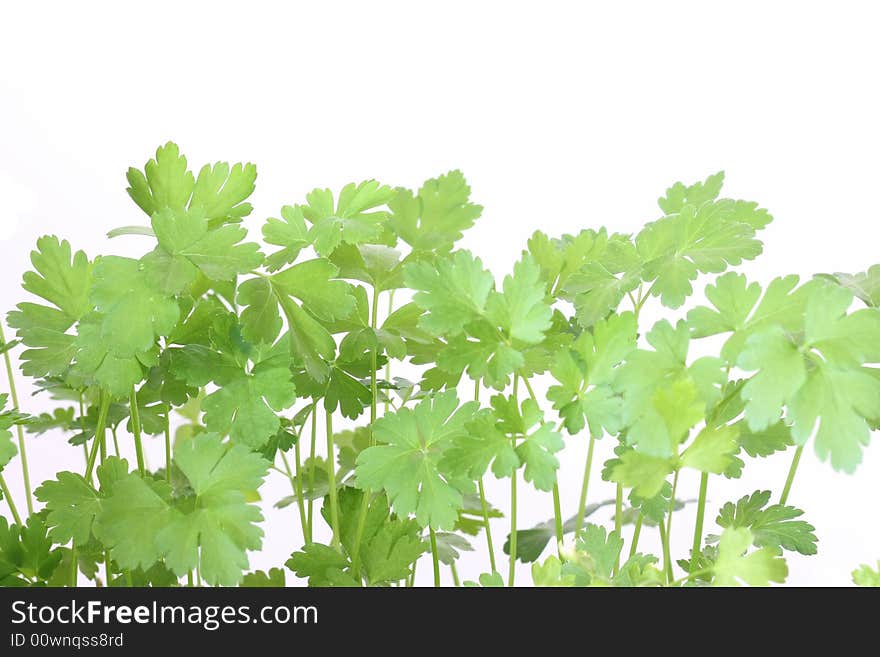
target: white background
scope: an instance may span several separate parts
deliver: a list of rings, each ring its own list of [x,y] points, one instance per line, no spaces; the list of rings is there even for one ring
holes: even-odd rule
[[[751,278],[766,282],[777,274],[861,270],[879,260],[876,187],[880,172],[877,17],[870,2],[752,2],[481,3],[439,2],[310,3],[297,9],[269,3],[5,3],[0,13],[0,307],[4,313],[23,298],[17,286],[36,237],[55,232],[91,253],[145,248],[143,243],[104,240],[108,228],[146,221],[124,192],[127,166],[142,166],[160,143],[174,138],[196,167],[209,160],[254,161],[260,169],[251,229],[286,203],[299,202],[310,189],[370,178],[408,187],[454,167],[463,169],[486,212],[464,241],[499,275],[507,271],[535,227],[555,234],[604,225],[616,231],[633,231],[659,214],[654,201],[674,180],[694,181],[723,168],[727,173],[726,195],[761,201],[777,218],[763,234],[766,254],[747,267]],[[820,555],[790,558],[791,584],[847,584],[853,567],[880,558],[880,526],[877,515],[880,446],[872,445],[855,477],[835,473],[807,449],[790,498],[818,529]],[[264,490],[267,516],[265,550],[251,559],[256,568],[278,565],[300,544],[294,507],[275,512],[270,504],[289,491],[286,480],[272,478]],[[717,505],[761,487],[782,488],[790,456],[749,464],[741,481],[711,480],[707,527],[711,530]],[[43,481],[60,468],[80,468],[81,455],[55,434],[29,440],[34,481]],[[561,491],[566,514],[575,508],[586,446],[576,437],[562,456]],[[551,516],[550,494],[523,495],[520,527]],[[672,549],[681,557],[690,546],[693,508],[675,515]],[[482,537],[459,566],[464,579],[475,578],[486,558]],[[614,495],[595,475],[590,497],[593,501]],[[21,508],[24,504],[17,468],[6,468]],[[679,490],[689,498],[696,494],[696,479],[683,475]],[[23,394],[23,411],[38,411],[45,402]],[[506,500],[506,484],[489,487],[492,498]],[[654,531],[645,531],[642,548],[658,547]],[[611,447],[606,438],[596,459],[597,472]],[[506,521],[495,521],[495,538],[500,548]],[[422,562],[419,583],[430,582],[430,566]],[[525,567],[517,579],[531,580]]]

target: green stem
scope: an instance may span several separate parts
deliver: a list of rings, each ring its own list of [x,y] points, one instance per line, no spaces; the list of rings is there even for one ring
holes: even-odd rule
[[[283,451],[279,450],[280,455],[285,469],[285,473],[290,483],[296,498],[296,502],[301,523],[301,529],[305,538],[307,531],[305,509],[303,498],[301,482],[299,476],[299,458],[298,439],[295,444],[296,454],[295,466],[296,477],[291,470],[288,459]]]
[[[332,423],[332,412],[326,411],[326,421],[325,425],[326,431],[327,457],[327,473],[329,489],[330,517],[330,521],[332,532],[332,537],[331,544],[337,551],[341,551],[339,524],[339,516],[336,483],[334,439]]]
[[[310,446],[309,490],[310,494],[307,511],[308,521],[308,535],[306,539],[306,544],[311,544],[313,541],[313,517],[314,501],[313,496],[314,486],[315,466],[317,433],[317,401],[313,403]]]
[[[414,587],[415,578],[417,565],[418,565],[418,558],[413,563],[411,572],[409,577],[406,583],[406,588],[410,588]]]
[[[677,586],[690,580],[705,574],[711,573],[712,569],[711,567],[706,567],[687,574],[683,577],[678,579],[671,582],[670,586]]]
[[[194,583],[192,570],[189,570],[187,574],[187,587],[192,588],[194,587]]]
[[[436,537],[434,529],[429,526],[429,532],[432,555],[434,583],[434,587],[441,587],[440,574],[440,570],[437,546]]]
[[[369,507],[370,499],[369,491],[364,490],[362,497],[351,558],[352,566],[352,573],[360,582],[360,544],[362,539]],[[371,362],[370,369],[371,396],[370,417],[370,426],[369,447],[375,446],[375,437],[373,429],[377,416],[377,399],[378,395],[377,380],[377,366],[378,346],[371,351],[370,358]],[[373,291],[371,311],[371,328],[375,334],[378,322],[379,289],[374,286]]]
[[[294,445],[295,455],[295,469],[294,492],[297,498],[297,503],[299,511],[303,536],[303,540],[306,541],[309,534],[308,519],[306,514],[302,484],[302,477],[301,448],[300,444],[302,439],[303,427],[301,427],[298,433],[296,441]],[[285,464],[288,469],[286,458],[282,451],[282,456]],[[316,411],[313,407],[312,412]]]
[[[84,432],[85,428],[85,416],[83,394],[81,391],[79,394],[79,427],[81,432]],[[88,462],[89,452],[87,444],[84,442],[82,445],[84,455],[85,463],[87,466]]]
[[[0,475],[0,491],[2,491],[4,499],[6,500],[14,521],[17,525],[21,526],[21,518],[14,502],[10,491],[1,473]]]
[[[511,490],[510,495],[511,507],[510,528],[509,551],[508,587],[513,587],[515,580],[515,564],[517,552],[517,472],[515,469],[511,476]],[[512,393],[514,401],[518,407],[518,389],[519,377],[516,373],[514,376]],[[516,445],[516,435],[511,438],[512,445],[515,451]]]
[[[580,496],[575,528],[575,534],[576,536],[583,524],[585,515],[587,498],[595,443],[595,438],[591,435],[589,442],[588,450]]]
[[[662,547],[663,559],[663,563],[664,565],[663,570],[666,576],[667,582],[668,584],[671,580],[670,548],[665,524],[661,520],[658,525]]]
[[[377,412],[377,398],[378,394],[377,381],[377,370],[378,346],[371,351],[371,375],[370,379],[371,387],[371,415],[370,446],[374,445],[375,443],[372,427],[376,420]],[[371,328],[374,334],[377,329],[378,319],[379,290],[374,287],[373,292],[371,312]]]
[[[116,427],[111,427],[111,435],[113,440],[115,456],[120,457],[120,450],[118,442],[117,430]]]
[[[453,581],[455,587],[460,587],[461,583],[458,574],[455,562],[450,564],[450,569]]]
[[[109,395],[102,390],[98,418],[94,440],[89,456],[84,477],[87,481],[91,482],[96,459],[100,443],[105,441],[107,419],[109,411],[110,401]]]
[[[799,445],[795,451],[791,465],[788,474],[780,500],[780,504],[785,505],[788,499],[790,492],[801,457],[804,447],[803,445]]]
[[[171,482],[172,456],[170,426],[170,414],[169,409],[166,405],[165,410],[165,459],[166,481],[169,485]]]
[[[395,290],[391,289],[389,292],[388,309],[388,314],[389,316],[393,313],[394,299],[394,294]],[[391,378],[391,363],[390,358],[386,361],[385,370],[385,380],[390,382]],[[384,404],[384,413],[387,414],[390,410],[390,401],[387,394]]]
[[[563,524],[561,509],[560,496],[558,483],[554,483],[552,493],[553,497],[554,513],[555,528],[557,543],[557,551],[561,554],[561,548],[564,537]]]
[[[487,546],[491,568],[493,573],[497,571],[492,535],[489,517],[488,505],[483,483],[482,476],[478,481],[478,486],[483,517],[483,522],[486,534]],[[474,401],[480,402],[480,379],[476,379],[474,383]]]
[[[678,480],[680,471],[676,469],[674,475],[671,495],[668,510],[667,523],[665,528],[666,542],[664,553],[664,567],[667,577],[667,582],[671,583],[673,579],[673,570],[670,552],[670,548],[672,521],[674,510]]]
[[[560,547],[564,537],[560,497],[558,482],[554,482],[552,492],[553,498],[554,520],[557,543],[557,548]],[[540,409],[540,403],[527,377],[523,376],[522,380],[530,397]],[[542,418],[541,425],[545,423]]]
[[[511,477],[511,510],[509,547],[510,551],[508,581],[508,586],[513,588],[515,577],[515,564],[517,552],[517,474],[515,469]]]
[[[634,529],[630,548],[629,557],[632,557],[636,554],[644,518],[643,514],[640,512],[637,518]]]
[[[698,555],[701,550],[704,518],[707,494],[707,489],[709,474],[704,471],[701,476],[697,512],[693,542],[692,546],[690,570],[695,570]]]
[[[650,296],[654,288],[656,281],[655,281],[642,296],[641,287],[639,293],[640,298],[634,309],[635,318],[638,320],[641,311],[644,305]]]
[[[23,430],[21,424],[16,424],[16,428],[23,480],[25,490],[28,515],[33,515],[33,496],[31,487],[28,463]],[[20,409],[9,348],[5,349],[3,353],[7,375],[12,406],[16,411],[20,411]],[[3,330],[2,322],[0,322],[0,345],[6,345],[5,336]]]
[[[488,506],[484,489],[482,476],[478,481],[478,486],[480,498],[483,517],[483,522],[485,530],[490,564],[492,572],[497,572],[492,536],[489,518]]]
[[[112,573],[111,566],[111,561],[110,554],[109,550],[104,550],[105,577],[107,587],[109,588],[111,584]]]
[[[618,483],[616,487],[615,506],[615,532],[620,538],[622,530],[622,513],[623,491],[623,485]],[[613,574],[616,574],[619,568],[620,562],[619,553],[613,568]]]
[[[141,427],[140,423],[136,389],[133,385],[130,394],[130,411],[131,415],[132,431],[134,438],[137,464],[140,475],[144,477],[146,472],[144,460],[143,449],[141,438]]]

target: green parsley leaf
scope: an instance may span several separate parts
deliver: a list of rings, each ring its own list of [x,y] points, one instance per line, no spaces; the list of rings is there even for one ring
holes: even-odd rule
[[[390,225],[400,238],[416,251],[431,251],[442,253],[451,250],[466,229],[470,228],[482,212],[483,207],[470,202],[470,189],[461,171],[455,170],[425,182],[416,196],[406,189],[397,189],[387,204],[391,210]]]
[[[611,389],[615,370],[636,347],[636,321],[633,314],[628,312],[597,321],[591,330],[584,331],[575,341],[571,348],[558,350],[550,372],[560,384],[549,387],[547,398],[553,402],[553,407],[559,411],[565,426],[571,435],[579,433],[589,421],[592,436],[599,437],[605,432],[614,433],[620,430],[622,407],[622,401]]]
[[[688,312],[688,322],[691,327],[693,337],[699,338],[728,332],[733,333],[722,346],[721,355],[729,364],[736,364],[750,336],[773,327],[779,327],[785,332],[792,333],[803,330],[803,318],[807,300],[816,283],[808,283],[796,289],[799,278],[793,275],[774,279],[767,287],[762,298],[758,283],[748,283],[744,275],[729,272],[718,278],[714,284],[706,287],[706,295],[715,309],[702,306],[697,307]]]
[[[830,280],[847,289],[851,290],[855,296],[861,300],[869,307],[878,307],[880,304],[880,265],[873,265],[867,271],[854,274],[840,273],[839,272],[832,275],[819,275],[822,277]]]
[[[878,561],[877,569],[873,569],[867,565],[863,565],[852,572],[852,580],[856,585],[866,587],[880,587],[880,561]]]
[[[880,417],[880,381],[861,365],[880,359],[877,348],[880,343],[880,312],[870,307],[850,314],[845,313],[852,302],[852,293],[840,287],[820,283],[811,288],[804,317],[802,333],[793,335],[776,326],[750,336],[738,362],[743,369],[756,372],[743,387],[742,395],[746,402],[745,416],[751,430],[762,430],[777,422],[786,407],[786,422],[791,425],[793,440],[802,445],[809,439],[818,421],[815,442],[816,452],[823,460],[829,458],[834,469],[852,472],[861,460],[861,446],[867,444],[870,436],[869,420]]]
[[[714,576],[713,586],[737,586],[742,582],[750,586],[767,586],[772,582],[783,583],[788,575],[788,569],[784,559],[776,554],[771,548],[763,547],[745,555],[753,541],[752,535],[748,528],[727,528],[721,536],[718,548],[718,555],[713,567]]]
[[[762,252],[762,244],[754,238],[756,230],[764,227],[772,218],[754,204],[724,199],[715,200],[724,177],[717,175],[704,182],[687,188],[679,184],[667,190],[667,196],[659,202],[667,216],[646,225],[636,238],[636,244],[640,259],[645,263],[643,275],[645,281],[653,281],[651,289],[653,296],[660,296],[663,304],[671,308],[678,308],[693,291],[691,283],[701,273],[719,273],[731,265],[738,265],[744,260],[751,260]]]
[[[258,368],[251,373],[242,372],[205,398],[202,403],[208,430],[230,436],[232,440],[256,449],[262,446],[279,430],[280,422],[277,413],[291,406],[297,397],[289,369],[281,367]]]
[[[281,219],[269,218],[263,227],[262,232],[265,242],[282,248],[268,256],[266,261],[269,271],[276,271],[295,261],[301,251],[311,244],[302,207],[286,205],[281,208]]]
[[[346,571],[351,565],[347,557],[332,547],[318,543],[312,543],[304,546],[302,550],[294,553],[285,565],[299,577],[308,579],[309,587],[342,586],[344,587],[357,586],[360,584]]]
[[[720,508],[716,523],[723,528],[748,528],[751,532],[753,544],[758,547],[782,548],[795,551],[805,555],[811,555],[817,553],[815,530],[813,526],[802,520],[795,520],[804,513],[795,507],[778,504],[767,505],[771,495],[771,491],[756,491],[750,495],[741,497],[736,503],[729,502]]]
[[[246,229],[228,224],[210,230],[208,218],[201,209],[179,210],[163,209],[152,216],[152,223],[159,245],[141,260],[147,278],[151,285],[169,295],[178,295],[195,281],[200,272],[209,279],[219,281],[232,280],[236,275],[249,272],[262,264],[263,258],[256,243],[240,243],[246,235]]]
[[[244,588],[259,588],[284,587],[286,583],[285,571],[280,568],[271,568],[268,572],[259,570],[247,574],[243,576],[240,586]]]
[[[176,303],[151,285],[135,259],[112,256],[99,258],[95,265],[91,299],[101,316],[101,339],[109,346],[114,356],[127,357],[150,350],[154,345],[157,336],[168,336],[174,328],[179,318],[179,309]]]
[[[648,455],[665,458],[673,454],[675,446],[685,438],[689,429],[702,419],[720,396],[720,386],[726,379],[721,359],[704,356],[687,366],[689,335],[688,326],[682,321],[674,328],[666,320],[657,323],[647,335],[647,340],[654,350],[635,350],[618,370],[614,385],[624,396],[623,426],[628,427],[627,440]]]
[[[62,553],[58,548],[53,549],[53,541],[47,537],[47,528],[39,515],[31,515],[24,526],[8,523],[5,517],[0,516],[0,586],[28,586],[35,582],[45,584],[50,578],[62,559]]]
[[[476,403],[471,402],[458,407],[458,398],[453,390],[423,400],[412,409],[406,408],[379,418],[374,425],[374,437],[379,444],[362,451],[357,460],[356,474],[358,487],[365,490],[385,491],[396,512],[403,517],[413,512],[420,526],[449,530],[454,527],[462,501],[462,491],[458,483],[445,476],[438,465],[456,437],[467,431],[466,424],[475,412]]]
[[[454,335],[460,333],[466,325],[482,316],[494,282],[491,273],[485,270],[480,259],[473,257],[468,251],[458,251],[448,257],[435,262],[417,261],[404,267],[404,278],[407,286],[417,291],[413,301],[427,313],[420,318],[419,326],[433,335]]]
[[[187,167],[187,161],[176,144],[169,142],[157,150],[155,158],[147,162],[143,172],[134,168],[128,170],[127,177],[129,184],[127,191],[138,206],[150,217],[163,210],[200,209],[214,226],[229,222],[238,222],[252,211],[251,203],[243,202],[253,193],[256,176],[256,167],[252,164],[236,164],[232,167],[223,162],[203,166],[196,179]]]
[[[88,294],[92,284],[92,264],[82,250],[72,254],[71,244],[52,235],[38,238],[36,250],[32,251],[30,257],[34,270],[24,273],[22,286],[27,291],[47,301],[49,305],[26,302],[18,304],[16,310],[8,314],[9,327],[17,329],[17,335],[27,348],[21,355],[23,373],[31,377],[63,376],[70,366],[76,350],[73,335],[68,332],[71,327],[92,309]]]
[[[308,205],[303,207],[303,216],[312,224],[308,236],[318,254],[328,258],[340,244],[384,243],[387,239],[386,235],[388,216],[386,205],[393,198],[395,193],[390,187],[381,185],[375,179],[357,184],[351,183],[342,188],[335,206],[333,193],[328,189],[315,189],[307,195]]]

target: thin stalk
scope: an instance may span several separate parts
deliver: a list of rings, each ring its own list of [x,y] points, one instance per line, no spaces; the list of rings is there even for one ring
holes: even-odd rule
[[[406,584],[406,588],[410,588],[414,587],[415,578],[417,565],[418,565],[418,558],[413,564],[411,572]]]
[[[455,587],[460,587],[461,583],[458,574],[455,562],[450,564],[450,569],[453,581]]]
[[[362,498],[351,558],[353,575],[360,581],[360,545],[363,535],[371,497],[365,489]],[[375,437],[373,429],[377,416],[377,399],[378,395],[377,380],[377,368],[378,346],[371,351],[370,358],[370,372],[371,394],[369,447],[375,446]],[[379,289],[374,286],[373,290],[371,310],[371,329],[375,332],[377,328],[378,318]]]
[[[706,567],[693,572],[689,573],[683,577],[678,579],[671,582],[670,586],[677,586],[702,575],[710,573],[713,569],[710,567]]]
[[[673,570],[670,552],[670,548],[672,521],[674,513],[674,508],[676,497],[677,485],[679,477],[679,470],[676,468],[673,479],[672,492],[669,505],[667,521],[665,529],[666,541],[664,552],[664,566],[667,576],[667,582],[671,583],[673,579]]]
[[[658,525],[662,547],[664,568],[663,568],[667,581],[667,585],[672,579],[670,556],[670,548],[665,524],[661,521]]]
[[[483,517],[483,523],[486,535],[487,545],[492,572],[497,572],[491,528],[489,518],[488,506],[483,483],[482,476],[478,481],[478,486]],[[474,401],[480,402],[480,380],[476,378],[474,389]]]
[[[615,508],[615,532],[619,538],[622,530],[622,512],[623,490],[623,485],[618,483],[616,487]],[[619,553],[613,568],[613,574],[616,574],[619,568],[620,562]]]
[[[552,491],[554,511],[555,530],[557,543],[557,550],[561,558],[561,548],[564,537],[559,488],[558,483],[554,483]]]
[[[110,553],[109,550],[104,550],[105,579],[107,587],[110,587],[112,574]]]
[[[643,514],[640,512],[637,518],[635,525],[631,542],[631,546],[629,554],[629,557],[633,557],[636,553],[644,518]]]
[[[143,449],[141,438],[141,427],[140,423],[136,389],[133,385],[130,394],[130,408],[132,427],[132,431],[134,439],[138,469],[141,476],[145,476],[146,469],[145,467]]]
[[[83,396],[82,392],[80,392],[79,397],[79,422],[80,430],[83,431],[85,430],[85,416]],[[88,448],[85,442],[82,445],[86,466],[88,463],[88,459],[89,453]]]
[[[515,469],[511,477],[511,510],[509,546],[510,550],[508,581],[508,586],[513,588],[515,577],[515,564],[517,552],[517,477]]]
[[[391,289],[389,292],[388,307],[388,313],[389,317],[393,313],[394,299],[394,294],[395,290]],[[388,359],[385,366],[385,381],[391,381],[391,361]],[[390,409],[390,400],[386,394],[386,399],[384,403],[384,413],[389,413]]]
[[[91,482],[96,459],[100,443],[105,441],[107,419],[110,403],[110,396],[102,390],[100,403],[99,412],[94,441],[92,447],[89,457],[84,477],[87,481]]]
[[[191,569],[187,574],[187,587],[192,588],[194,587],[193,574]]]
[[[31,487],[28,463],[23,430],[21,424],[16,424],[16,428],[23,480],[25,490],[28,515],[33,515],[33,496]],[[10,350],[6,349],[3,354],[4,358],[12,406],[16,411],[20,411],[19,403],[10,354]],[[0,322],[0,345],[5,345],[6,341],[3,329],[2,322]]]
[[[313,543],[313,517],[314,501],[312,493],[314,490],[314,467],[316,455],[317,417],[317,401],[313,403],[310,445],[310,456],[309,481],[309,487],[310,495],[307,506],[308,526],[308,535],[306,539],[307,544]]]
[[[780,504],[784,505],[787,502],[803,450],[804,446],[800,444],[795,451],[793,458],[782,493],[780,499]]]
[[[120,457],[120,450],[118,440],[117,431],[116,427],[111,427],[111,435],[113,440],[114,448],[114,452],[117,457]]]
[[[493,543],[489,518],[488,507],[484,489],[482,476],[478,481],[478,485],[483,517],[483,522],[485,530],[490,564],[492,572],[497,572]]]
[[[5,480],[0,473],[0,490],[3,494],[3,498],[6,500],[14,521],[17,525],[21,526],[21,518]]]
[[[697,512],[691,556],[690,570],[694,570],[697,562],[697,556],[701,549],[704,517],[706,504],[708,479],[709,474],[705,472],[701,475]]]
[[[295,462],[296,468],[296,477],[292,471],[287,458],[284,452],[279,450],[280,455],[285,469],[285,473],[289,480],[295,496],[301,523],[301,529],[305,538],[307,531],[307,527],[305,509],[301,482],[299,478],[299,451],[298,440],[295,444],[296,454],[296,458]]]
[[[339,516],[336,483],[334,439],[332,423],[332,412],[326,411],[326,421],[327,465],[327,473],[329,489],[330,515],[332,534],[331,544],[337,551],[341,551],[339,524]]]
[[[295,455],[295,475],[294,490],[297,500],[301,521],[301,525],[304,541],[307,540],[309,533],[308,519],[306,514],[302,484],[302,476],[301,449],[300,445],[302,434],[302,427],[294,445]]]
[[[171,446],[170,423],[170,414],[167,405],[165,408],[165,429],[164,433],[165,441],[165,458],[166,482],[170,484],[171,482],[172,454]]]
[[[103,464],[107,457],[106,429],[105,428],[105,433],[100,442],[99,446],[100,460],[101,464]],[[111,428],[112,433],[113,428]]]
[[[511,490],[510,494],[511,506],[509,552],[508,586],[513,588],[515,580],[515,564],[517,552],[517,471],[514,470],[511,477]],[[518,388],[519,376],[515,374],[513,381],[513,396],[514,400],[518,405]],[[516,435],[511,439],[514,450],[516,446]]]
[[[561,544],[564,537],[560,497],[558,482],[554,482],[552,492],[553,498],[554,520],[555,530],[558,549]],[[535,402],[536,406],[540,408],[540,403],[527,377],[522,377],[523,382],[531,399]],[[542,419],[542,425],[545,421]]]
[[[585,515],[588,490],[590,478],[595,442],[595,438],[591,435],[589,443],[580,496],[575,528],[575,536],[581,528],[583,524]]]
[[[433,528],[429,526],[429,532],[432,555],[434,583],[434,587],[441,587],[440,574],[440,570],[436,538],[435,532]]]

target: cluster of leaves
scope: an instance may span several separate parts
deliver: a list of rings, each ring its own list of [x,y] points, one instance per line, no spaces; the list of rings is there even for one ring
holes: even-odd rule
[[[257,168],[250,164],[207,164],[194,174],[175,144],[168,143],[142,168],[128,170],[129,194],[149,221],[109,233],[150,242],[143,257],[88,256],[54,235],[38,239],[22,288],[33,296],[7,315],[21,349],[21,370],[43,391],[66,404],[34,418],[13,409],[0,413],[0,472],[17,456],[12,426],[38,434],[61,430],[84,449],[85,469],[60,472],[34,491],[43,509],[11,524],[0,519],[0,583],[8,585],[71,584],[83,577],[113,585],[176,585],[185,580],[216,585],[277,586],[288,581],[283,567],[249,573],[248,553],[262,548],[259,489],[271,471],[289,479],[293,493],[276,506],[297,506],[304,542],[284,566],[313,586],[412,585],[418,559],[430,553],[437,582],[441,563],[452,567],[481,531],[487,534],[490,568],[470,585],[504,586],[492,549],[490,519],[502,517],[484,496],[484,477],[510,481],[507,585],[514,585],[514,560],[531,561],[534,583],[543,586],[765,585],[786,579],[785,551],[814,554],[817,538],[799,510],[760,490],[720,508],[718,535],[701,533],[709,476],[740,478],[747,461],[794,448],[796,465],[806,442],[836,469],[852,472],[880,419],[880,266],[858,275],[785,276],[762,286],[729,269],[762,253],[758,234],[773,218],[755,203],[720,197],[723,173],[689,186],[676,182],[659,201],[661,216],[633,235],[588,229],[554,239],[538,231],[500,284],[477,257],[455,245],[482,213],[458,170],[429,180],[416,191],[365,181],[339,190],[316,189],[262,224],[263,247],[246,239]],[[674,562],[668,546],[682,468],[701,473],[694,551]],[[561,499],[557,478],[566,441],[590,444],[583,491],[579,502]],[[516,527],[517,481],[554,494],[554,519],[525,531]],[[608,434],[614,450],[600,475],[617,486],[617,499],[586,505],[594,443]],[[651,301],[673,310],[685,305],[700,275],[719,275],[704,288],[708,305],[692,306],[681,321],[640,326],[641,311]],[[642,526],[660,528],[663,558],[637,551]],[[163,466],[150,469],[142,445],[145,436],[165,436]],[[583,519],[610,503],[615,505],[614,531]],[[713,335],[724,337],[718,355],[693,357]],[[136,466],[121,456],[119,432],[131,436]],[[876,574],[866,565],[853,575],[858,583],[875,582]],[[629,555],[623,555],[623,525],[635,525]],[[550,378],[545,401],[532,388],[538,377]],[[390,375],[404,361],[417,381]],[[354,429],[333,430],[338,415],[354,423]],[[316,448],[320,415],[327,449]],[[558,553],[540,560],[548,545],[558,545]],[[562,505],[578,510],[563,523]],[[868,307],[852,310],[856,296]]]

